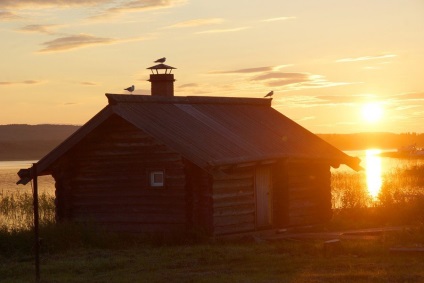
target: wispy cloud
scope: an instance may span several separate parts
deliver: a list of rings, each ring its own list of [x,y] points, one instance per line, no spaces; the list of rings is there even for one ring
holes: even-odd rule
[[[42,43],[45,47],[37,52],[43,53],[67,51],[75,49],[93,46],[98,45],[107,45],[120,43],[124,42],[145,40],[149,38],[145,37],[121,39],[112,38],[100,37],[88,34],[80,34],[76,35],[71,35],[62,37],[49,41]]]
[[[400,100],[424,100],[424,93],[422,92],[414,92],[410,93],[406,93],[400,94],[393,96],[392,97],[392,98]]]
[[[269,66],[264,66],[266,67],[262,67],[248,68],[235,70],[223,71],[210,71],[209,74],[232,74],[249,73],[255,73],[268,71],[272,71],[273,69],[273,67]]]
[[[70,106],[80,104],[76,102],[67,102],[62,105],[66,106]]]
[[[219,70],[209,71],[208,74],[255,74],[265,72],[269,72],[278,71],[281,69],[292,66],[291,64],[285,64],[287,65],[267,66],[256,67],[231,70]]]
[[[209,25],[220,24],[224,22],[225,20],[221,18],[206,18],[202,19],[197,19],[189,20],[181,22],[176,23],[166,27],[164,28],[184,28],[202,26]]]
[[[251,28],[249,27],[238,27],[238,28],[220,29],[207,30],[205,31],[196,32],[196,34],[205,34],[222,33],[235,32],[245,30]]]
[[[200,86],[196,83],[189,83],[185,84],[178,86],[178,88],[191,88]]]
[[[316,118],[316,116],[308,116],[301,118],[296,121],[300,121],[315,120]]]
[[[323,76],[319,75],[315,75],[308,73],[284,72],[268,72],[251,78],[252,81],[259,81],[265,85],[272,87],[283,87],[287,90],[298,90],[308,88],[320,88],[338,86],[352,83],[340,82],[333,82],[329,81]]]
[[[44,25],[35,24],[31,25],[27,25],[19,29],[19,31],[26,32],[43,33],[48,34],[52,34],[54,33],[53,30],[54,29],[59,27],[59,25]]]
[[[113,1],[109,0],[65,0],[67,1],[59,0],[18,0],[20,1],[12,0],[0,0],[0,9],[17,8],[37,8],[49,6],[63,7],[78,6],[90,6],[99,4],[103,4],[108,3]]]
[[[117,5],[111,7],[102,12],[99,16],[103,17],[112,16],[124,13],[136,12],[143,11],[159,9],[169,8],[187,3],[187,0],[132,0],[130,1],[119,1]],[[113,4],[114,1],[105,1]]]
[[[277,84],[284,85],[301,82],[305,82],[310,80],[310,74],[306,73],[299,73],[273,72],[269,72],[252,78],[252,80],[257,81],[272,81],[276,83]]]
[[[119,1],[111,0],[36,0],[0,0],[0,9],[10,14],[15,11],[29,9],[40,9],[53,7],[54,8],[65,9],[69,8],[90,7],[94,8],[96,14],[93,18],[101,18],[119,15],[119,14],[137,12],[156,9],[170,8],[179,5],[185,4],[189,0],[121,0]]]
[[[0,11],[0,21],[6,21],[15,20],[20,18],[19,16],[9,11]]]
[[[261,21],[264,22],[268,22],[283,21],[295,19],[297,18],[293,16],[287,17],[287,16],[285,17],[280,17],[265,19]]]
[[[5,86],[22,85],[31,85],[40,84],[44,83],[44,81],[34,80],[25,80],[23,81],[0,81],[0,87],[1,85]]]
[[[109,38],[99,37],[87,34],[81,34],[77,35],[73,35],[62,37],[49,41],[42,43],[45,47],[38,52],[52,52],[65,51],[73,49],[86,47],[96,45],[112,44],[117,42],[117,39]]]
[[[95,86],[99,85],[99,84],[95,82],[85,81],[84,82],[80,82],[79,84],[89,86]]]
[[[396,57],[398,55],[392,54],[386,54],[386,55],[368,56],[357,57],[349,58],[344,58],[336,60],[336,62],[351,62],[364,61],[380,59],[384,59]]]

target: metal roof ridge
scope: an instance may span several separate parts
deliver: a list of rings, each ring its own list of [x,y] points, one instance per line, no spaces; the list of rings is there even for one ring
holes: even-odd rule
[[[133,95],[119,94],[105,93],[106,97],[108,98],[109,104],[128,103],[158,103],[181,104],[227,104],[242,105],[240,104],[254,105],[271,106],[272,99],[257,98],[241,97],[229,97],[207,96],[176,96],[168,97],[162,96],[140,95]]]

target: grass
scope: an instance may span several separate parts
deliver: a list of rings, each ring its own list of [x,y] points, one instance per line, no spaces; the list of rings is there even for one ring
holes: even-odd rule
[[[59,252],[44,252],[41,257],[41,272],[42,282],[246,282],[424,282],[424,262],[420,256],[402,255],[393,256],[387,249],[399,241],[404,242],[407,232],[399,232],[402,234],[386,235],[375,241],[343,241],[340,249],[332,253],[326,252],[322,241],[282,241],[266,243],[244,242],[205,242],[192,245],[154,245],[144,242],[129,242],[100,247],[74,243],[79,247],[70,247]],[[0,277],[3,282],[30,282],[34,280],[34,270],[32,256],[20,254],[9,257],[0,257]]]

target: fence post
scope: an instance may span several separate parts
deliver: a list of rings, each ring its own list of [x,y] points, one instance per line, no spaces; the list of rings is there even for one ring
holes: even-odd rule
[[[34,223],[35,245],[35,271],[36,283],[40,282],[40,260],[39,255],[40,251],[39,230],[39,213],[38,192],[37,171],[36,163],[33,163],[31,174],[32,174],[33,186],[33,197],[34,219]]]

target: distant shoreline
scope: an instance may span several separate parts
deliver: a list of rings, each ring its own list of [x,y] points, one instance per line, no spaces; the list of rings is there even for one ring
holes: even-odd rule
[[[51,151],[65,140],[81,127],[80,126],[70,125],[52,125],[50,124],[36,125],[13,124],[15,125],[0,125],[0,161],[17,161],[36,160],[40,159]],[[352,151],[376,148],[383,150],[395,149],[406,146],[415,145],[418,147],[424,147],[424,134],[410,133],[405,133],[399,134],[380,132],[363,132],[365,133],[343,134],[317,134],[315,135],[337,148],[343,151]]]

